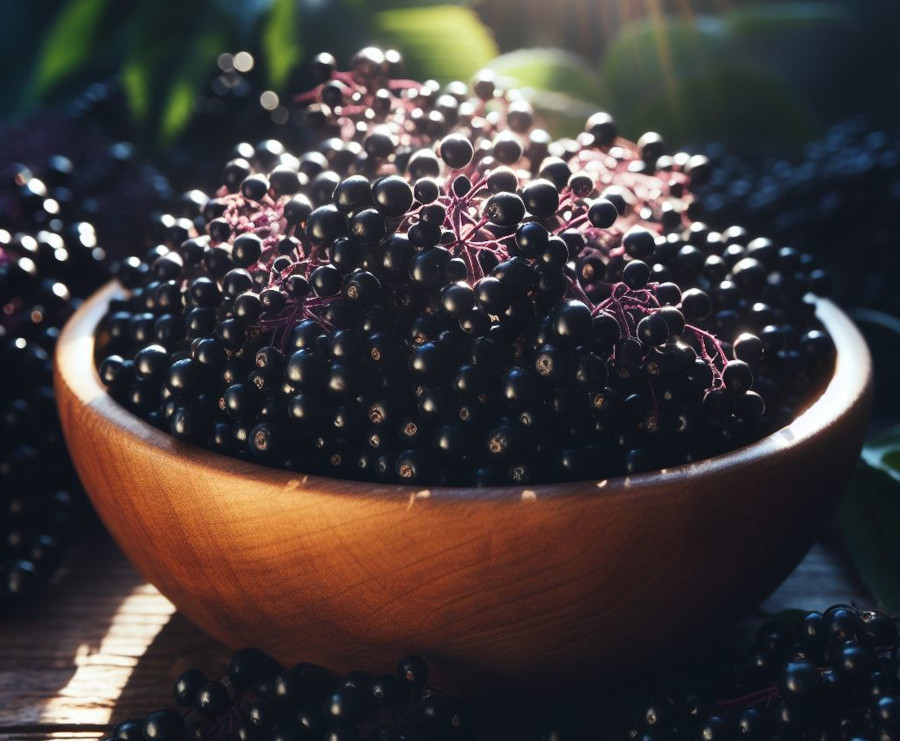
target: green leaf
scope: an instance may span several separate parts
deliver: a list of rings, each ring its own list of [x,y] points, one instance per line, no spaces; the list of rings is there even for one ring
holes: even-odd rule
[[[590,65],[576,55],[561,49],[549,48],[523,49],[502,55],[491,61],[487,66],[494,71],[504,82],[521,89],[563,94],[580,101],[599,101],[601,93],[599,80]]]
[[[224,44],[225,34],[223,28],[212,24],[202,24],[200,29],[192,39],[190,44],[192,51],[191,55],[184,58],[178,72],[168,89],[159,127],[158,140],[164,147],[170,145],[190,121],[194,111],[194,102],[209,77],[209,72]]]
[[[446,5],[469,6],[477,4],[478,0],[380,0],[377,4],[380,9],[385,10],[392,9],[416,7],[415,8],[439,5]],[[357,0],[357,4],[365,4],[371,0]]]
[[[627,111],[637,107],[649,99],[671,95],[686,77],[706,73],[722,62],[728,51],[727,28],[717,19],[707,17],[689,20],[680,18],[655,18],[633,22],[623,28],[609,48],[603,62],[603,79],[614,104],[611,108],[617,115],[621,115],[620,105]]]
[[[647,130],[657,130],[676,143],[697,142],[705,139],[797,142],[806,140],[816,132],[814,120],[808,108],[778,73],[745,56],[731,40],[729,28],[721,19],[705,16],[692,19],[674,18],[653,18],[629,24],[611,46],[604,61],[603,74],[609,109],[615,114],[625,136],[636,137]]]
[[[849,555],[861,578],[885,609],[894,612],[900,610],[900,427],[895,427],[872,438],[864,448],[856,472],[840,509],[840,520]]]
[[[596,102],[577,99],[563,93],[522,89],[522,96],[531,103],[534,109],[540,115],[538,125],[552,133],[556,137],[574,137],[583,131],[586,120],[599,109]]]
[[[94,51],[94,42],[107,10],[110,0],[70,0],[50,27],[43,44],[41,56],[36,69],[32,85],[33,97],[40,98],[67,77],[80,69],[90,60]]]
[[[671,87],[653,94],[648,93],[641,99],[629,97],[627,102],[614,97],[610,109],[614,111],[625,134],[634,137],[647,130],[655,130],[676,142],[694,142],[713,139],[797,143],[809,140],[816,132],[816,124],[808,109],[793,93],[788,84],[771,73],[737,64],[723,63],[706,70],[689,75],[675,81]]]
[[[155,3],[141,3],[127,30],[127,53],[123,66],[123,83],[130,107],[138,123],[143,144],[149,147],[170,145],[191,119],[197,95],[215,73],[217,55],[228,48],[231,41],[229,19],[211,0],[195,0],[187,11],[180,0],[155,0]],[[180,13],[180,21],[174,25],[171,19]]]
[[[444,4],[430,7],[414,7],[380,11],[373,15],[373,31],[378,41],[396,47],[404,56],[410,76],[448,81],[458,79],[467,80],[497,55],[497,47],[489,31],[470,8]]]
[[[176,79],[169,90],[167,102],[163,110],[160,125],[160,139],[167,144],[172,142],[188,122],[192,114],[197,91],[186,74]]]
[[[149,69],[131,60],[124,63],[121,70],[121,77],[125,95],[132,113],[136,119],[141,120],[145,119],[150,108],[150,100],[151,92],[150,88]]]
[[[872,356],[874,369],[882,369],[900,367],[900,317],[881,311],[865,308],[854,308],[849,311],[851,317],[864,337]],[[875,377],[873,406],[878,416],[884,419],[900,419],[900,395],[896,391],[891,373],[876,373]]]
[[[297,14],[295,0],[274,0],[268,15],[263,24],[261,43],[268,76],[269,84],[278,91],[283,91],[292,69],[302,56],[302,48],[296,32]]]
[[[894,427],[875,436],[864,446],[861,457],[864,463],[881,474],[888,477],[894,482],[900,484],[900,433],[900,427]]]

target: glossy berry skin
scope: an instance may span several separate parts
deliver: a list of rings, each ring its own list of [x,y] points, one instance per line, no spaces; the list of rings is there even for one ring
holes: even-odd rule
[[[531,371],[519,368],[512,368],[501,380],[501,395],[508,406],[515,409],[526,409],[537,402],[539,391],[539,387],[537,379]]]
[[[372,195],[377,209],[386,216],[392,218],[397,218],[405,214],[411,206],[413,201],[413,190],[404,178],[394,175],[379,179],[372,187]]]
[[[496,278],[491,277],[486,277],[475,283],[474,290],[477,304],[482,309],[491,314],[500,314],[507,308],[508,303],[505,290],[502,283]]]
[[[786,656],[792,646],[793,636],[792,626],[784,622],[775,620],[765,623],[757,630],[756,643],[760,650],[769,655],[778,658]]]
[[[411,260],[409,271],[409,276],[415,284],[425,289],[437,287],[445,281],[447,267],[451,259],[450,253],[445,249],[436,247],[422,251]]]
[[[750,389],[753,382],[753,374],[748,364],[739,360],[728,361],[723,371],[723,380],[727,388],[737,393],[741,393]]]
[[[613,144],[618,134],[617,125],[613,117],[609,114],[605,112],[597,112],[588,119],[584,130],[593,137],[594,146],[601,147],[607,147]]]
[[[802,618],[797,629],[797,634],[800,641],[805,645],[813,647],[820,647],[824,645],[827,640],[827,627],[824,616],[818,612],[809,612]]]
[[[155,220],[154,248],[121,264],[126,293],[111,306],[103,374],[120,403],[184,440],[302,473],[427,486],[536,484],[682,465],[734,449],[779,429],[804,400],[803,389],[827,376],[835,348],[815,320],[808,294],[825,286],[812,257],[769,240],[751,239],[749,230],[699,222],[705,203],[691,189],[708,166],[682,152],[667,154],[661,136],[649,131],[636,146],[617,140],[616,122],[605,112],[592,116],[581,136],[557,141],[537,127],[532,107],[485,71],[472,85],[396,82],[397,54],[367,48],[354,57],[346,74],[324,60],[321,85],[298,101],[318,135],[314,149],[292,153],[274,139],[235,147],[220,190],[181,197],[174,212]],[[10,275],[39,293],[27,259],[16,251]],[[374,423],[368,412],[380,404],[389,422]]]
[[[395,474],[405,483],[415,484],[420,483],[426,479],[431,470],[431,458],[426,450],[406,450],[398,455],[395,462]]]
[[[545,219],[554,215],[559,207],[559,192],[554,184],[548,180],[537,178],[523,188],[522,197],[524,204],[528,211],[538,219]]]
[[[466,283],[461,281],[456,283],[452,283],[443,288],[441,292],[441,304],[443,309],[451,316],[459,316],[473,309],[475,304],[475,295],[474,290]]]
[[[742,333],[733,344],[734,352],[736,359],[743,361],[751,365],[759,363],[762,358],[764,349],[762,341],[755,335],[748,333]]]
[[[375,678],[369,687],[368,692],[370,699],[379,707],[396,708],[402,705],[407,699],[409,695],[409,687],[396,677],[391,675],[386,674]]]
[[[111,355],[104,359],[101,364],[98,371],[101,379],[106,386],[113,388],[126,386],[131,380],[134,374],[133,363],[124,360],[121,356],[115,355]]]
[[[474,152],[471,142],[464,136],[457,134],[452,134],[441,140],[439,147],[440,156],[449,167],[457,170],[466,167],[472,159]]]
[[[884,613],[876,611],[865,611],[861,613],[862,628],[858,633],[861,638],[871,645],[879,646],[894,642],[898,635],[897,627],[892,619]]]
[[[166,378],[166,386],[174,395],[189,396],[198,392],[203,379],[201,369],[196,361],[187,358],[174,362],[169,369]]]
[[[178,741],[184,732],[184,721],[181,715],[173,710],[163,710],[152,713],[145,721],[143,728],[143,738],[147,741]]]
[[[502,226],[513,226],[519,223],[525,214],[525,206],[521,197],[514,193],[502,192],[491,196],[484,205],[484,216],[493,223]]]
[[[853,608],[844,606],[835,606],[826,611],[824,617],[826,624],[826,632],[835,639],[843,641],[853,638],[861,626],[861,621]]]
[[[413,350],[409,362],[411,371],[414,376],[429,380],[436,380],[447,373],[446,354],[438,343],[426,343]]]
[[[653,254],[655,247],[655,239],[653,234],[649,231],[641,227],[633,227],[623,235],[622,243],[627,254],[632,257],[638,259],[644,259],[649,257]]]
[[[122,721],[114,727],[111,735],[113,739],[124,741],[141,741],[143,734],[144,719],[133,718]]]
[[[230,703],[227,690],[221,682],[215,681],[206,684],[199,689],[195,702],[196,709],[203,715],[210,717],[215,717],[220,715],[226,711]]]
[[[788,704],[800,706],[809,706],[814,704],[822,697],[823,687],[820,673],[813,663],[804,662],[791,662],[785,665],[778,678],[778,688],[781,695]]]
[[[173,692],[176,702],[183,707],[191,707],[196,703],[200,690],[210,681],[205,673],[198,669],[190,669],[179,676],[174,685]]]
[[[618,217],[619,211],[611,201],[601,198],[594,201],[591,205],[588,211],[588,217],[591,224],[598,228],[607,229],[613,225]]]
[[[499,167],[492,170],[487,179],[488,188],[491,193],[508,192],[515,192],[518,186],[518,178],[514,171],[508,168]]]
[[[705,319],[712,312],[712,303],[708,295],[700,289],[690,289],[682,293],[682,310],[685,316],[688,321]]]
[[[675,707],[667,700],[660,698],[654,698],[642,706],[641,715],[641,719],[646,728],[652,730],[661,730],[666,729],[672,726],[676,719],[676,714]]]
[[[345,221],[340,211],[332,205],[323,205],[312,211],[306,222],[306,234],[313,243],[322,245],[331,243],[345,231]]]
[[[238,266],[244,268],[254,265],[259,258],[262,252],[262,242],[256,235],[250,234],[243,234],[234,240],[232,247],[232,257]]]
[[[554,330],[561,339],[573,345],[581,345],[590,340],[593,329],[592,317],[589,309],[583,302],[573,300],[565,303],[556,310],[554,324]]]
[[[363,210],[372,205],[372,191],[370,181],[364,175],[353,175],[341,181],[334,190],[333,197],[334,203],[341,212],[350,215],[356,212]]]
[[[630,288],[635,290],[644,288],[650,280],[650,268],[646,263],[641,260],[633,260],[627,264],[623,270],[622,278],[624,283]]]
[[[376,209],[369,208],[355,213],[349,221],[349,229],[351,236],[364,245],[374,245],[383,240],[387,233],[387,225],[384,216]]]
[[[427,664],[421,657],[414,655],[405,656],[398,664],[397,669],[397,675],[400,681],[413,688],[420,689],[426,685],[429,675],[429,670]]]
[[[824,677],[831,694],[838,697],[847,697],[854,691],[863,694],[869,694],[874,701],[891,690],[887,677],[874,671],[878,665],[878,657],[876,651],[869,645],[847,643],[838,649],[829,653],[828,660],[831,667]]]
[[[331,694],[326,700],[324,706],[324,712],[327,717],[348,723],[357,723],[364,711],[364,696],[361,690],[352,686],[346,686]]]
[[[237,651],[231,658],[228,669],[228,676],[232,685],[238,691],[265,686],[273,679],[280,669],[276,661],[265,653],[255,648],[245,648]]]
[[[873,711],[873,720],[879,727],[895,733],[900,732],[900,698],[894,697],[887,697],[879,700],[876,705]]]
[[[335,295],[341,290],[342,280],[340,273],[334,266],[324,265],[314,269],[310,276],[310,282],[316,294],[321,297],[327,297]]]
[[[433,203],[440,196],[440,188],[438,184],[434,179],[428,178],[422,178],[416,181],[413,190],[413,194],[416,201],[423,204]]]
[[[536,257],[543,252],[549,239],[550,235],[546,228],[537,222],[526,222],[517,229],[515,237],[516,244],[521,254],[526,257]]]
[[[663,317],[658,314],[652,314],[641,319],[637,326],[637,335],[640,340],[647,345],[661,345],[667,341],[669,336],[669,327]]]
[[[360,270],[351,275],[345,283],[342,292],[345,300],[356,308],[362,308],[373,305],[379,299],[382,289],[381,284],[377,277],[368,271]]]

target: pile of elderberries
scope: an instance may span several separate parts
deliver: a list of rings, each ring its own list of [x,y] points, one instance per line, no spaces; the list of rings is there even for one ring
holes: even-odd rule
[[[314,61],[321,84],[298,99],[322,141],[317,148],[293,154],[275,140],[239,145],[195,218],[140,258],[129,258],[118,273],[125,294],[111,302],[97,333],[99,374],[115,398],[144,419],[183,440],[269,465],[323,475],[370,481],[440,485],[529,484],[632,474],[690,462],[738,448],[787,424],[808,401],[833,368],[834,343],[816,319],[814,296],[827,294],[830,281],[811,256],[734,227],[718,232],[691,218],[699,209],[691,188],[711,174],[705,157],[668,152],[661,136],[649,131],[633,143],[619,137],[615,120],[603,111],[590,117],[578,138],[555,140],[536,124],[535,112],[515,90],[500,90],[488,74],[444,87],[396,78],[397,56],[366,48],[341,72],[327,53]]]

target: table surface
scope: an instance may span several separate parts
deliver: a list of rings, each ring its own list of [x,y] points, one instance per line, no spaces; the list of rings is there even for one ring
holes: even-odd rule
[[[0,623],[0,741],[47,739],[104,739],[112,723],[170,705],[173,680],[188,667],[201,667],[211,676],[223,676],[230,651],[201,632],[177,612],[172,604],[138,575],[108,537],[100,531],[88,541],[77,544],[65,568],[37,604]],[[792,574],[744,624],[747,628],[787,608],[821,609],[838,602],[852,602],[867,607],[872,601],[845,558],[838,538],[833,536],[816,545]]]

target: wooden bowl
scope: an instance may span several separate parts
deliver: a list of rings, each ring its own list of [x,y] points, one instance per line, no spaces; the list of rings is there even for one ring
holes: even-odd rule
[[[788,427],[735,452],[661,472],[598,481],[485,489],[389,486],[297,474],[256,465],[176,441],[117,405],[106,393],[93,366],[93,332],[108,303],[122,289],[111,283],[91,298],[68,323],[57,346],[56,389],[62,424],[78,473],[98,513],[134,566],[193,622],[229,646],[256,645],[287,663],[306,659],[340,670],[387,671],[404,652],[423,652],[440,678],[454,676],[470,688],[500,680],[561,688],[593,679],[609,679],[705,632],[754,608],[795,566],[831,519],[860,451],[871,403],[871,360],[866,345],[851,321],[829,301],[820,301],[817,312],[838,346],[835,372],[821,396]]]

